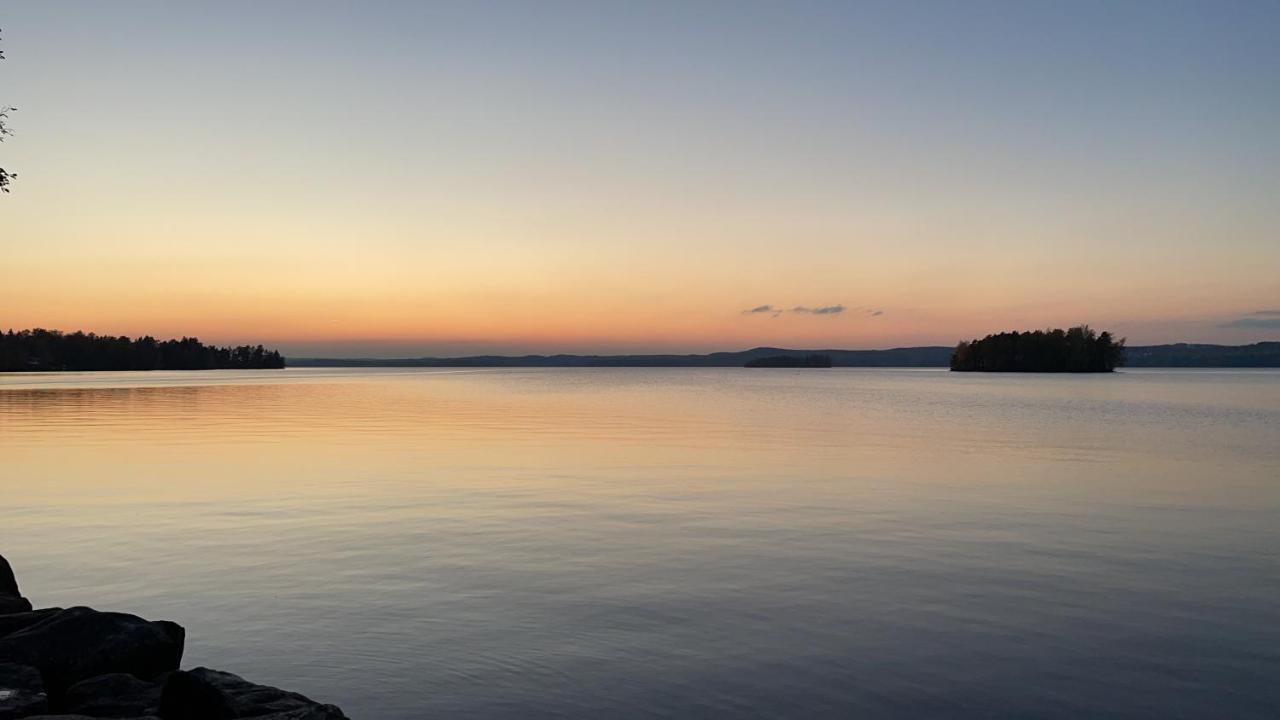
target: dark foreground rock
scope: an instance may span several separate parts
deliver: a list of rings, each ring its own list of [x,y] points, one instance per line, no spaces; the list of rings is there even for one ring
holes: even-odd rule
[[[4,638],[11,634],[24,629],[49,618],[61,612],[62,608],[51,608],[25,612],[6,614],[0,614],[0,638]]]
[[[10,720],[14,718],[22,718],[46,712],[48,708],[47,698],[40,674],[35,668],[11,663],[0,663],[0,720]]]
[[[160,683],[141,679],[126,673],[112,673],[91,678],[78,683],[69,688],[59,702],[60,709],[70,713],[102,718],[128,718],[159,715],[162,687]]]
[[[336,706],[319,704],[302,695],[272,687],[252,683],[234,674],[201,667],[190,671],[173,673],[166,682],[160,708],[160,715],[167,720],[224,720],[228,718],[261,718],[265,720],[345,720],[346,716]]]
[[[164,716],[176,720],[221,720],[238,717],[238,713],[232,708],[231,701],[220,689],[195,671],[189,672],[179,671],[169,675],[162,692],[160,710]]]
[[[11,596],[19,596],[20,592],[16,582],[16,578],[8,561],[2,556],[0,556],[0,595]]]
[[[0,614],[19,613],[32,610],[32,605],[27,599],[21,596],[16,580],[9,563],[4,557],[0,555]]]
[[[88,716],[76,714],[59,714],[57,715],[44,715],[28,716],[22,720],[98,720],[92,716]],[[160,718],[150,717],[141,717],[137,718],[129,718],[121,720],[164,720]]]
[[[178,624],[163,621],[153,622],[125,613],[101,612],[85,607],[74,607],[63,611],[0,639],[0,658],[38,668],[51,695],[57,694],[79,681],[111,673],[126,673],[142,679],[148,679],[178,668],[182,657],[185,632]]]
[[[299,694],[256,684],[232,674],[206,668],[179,671],[185,640],[184,628],[168,621],[151,621],[124,613],[102,612],[86,607],[35,609],[21,595],[9,564],[0,555],[0,720],[92,720],[105,717],[121,720],[228,720],[236,718],[257,718],[261,720],[348,720],[336,706],[321,704]]]

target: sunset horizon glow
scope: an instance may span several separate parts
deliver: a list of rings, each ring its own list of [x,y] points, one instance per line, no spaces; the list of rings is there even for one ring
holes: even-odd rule
[[[1280,48],[1272,37],[1280,12],[1275,4],[1128,3],[1054,8],[1015,4],[612,4],[226,3],[204,6],[13,3],[0,12],[0,105],[16,106],[0,164],[18,174],[11,194],[0,197],[0,330],[38,327],[116,335],[193,336],[218,344],[263,343],[295,356],[394,357],[467,354],[704,352],[757,347],[873,349],[953,343],[992,332],[1090,324],[1141,345],[1180,342],[1239,344],[1280,339],[1280,142]]]

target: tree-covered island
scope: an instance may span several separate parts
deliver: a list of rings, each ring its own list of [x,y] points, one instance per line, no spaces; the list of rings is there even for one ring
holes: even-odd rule
[[[1066,372],[1077,373],[1110,372],[1125,363],[1125,339],[1115,340],[1108,331],[1097,333],[1086,325],[1065,329],[1025,332],[1007,332],[989,335],[980,340],[961,341],[951,356],[950,370],[955,371],[1012,372]]]
[[[278,351],[265,349],[262,345],[230,347],[205,346],[196,337],[159,341],[149,335],[134,339],[81,332],[65,333],[56,330],[34,329],[0,333],[0,372],[29,371],[164,370],[245,369],[275,369],[285,367],[285,359]]]

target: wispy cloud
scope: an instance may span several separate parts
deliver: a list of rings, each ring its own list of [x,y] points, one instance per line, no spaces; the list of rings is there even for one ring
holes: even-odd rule
[[[1224,328],[1251,329],[1280,329],[1280,310],[1273,309],[1255,311],[1247,315],[1225,323],[1219,326]]]
[[[764,304],[740,311],[745,315],[767,315],[771,317],[777,317],[784,313],[824,316],[834,316],[849,313],[870,318],[884,316],[886,311],[880,308],[863,306],[851,307],[841,304],[810,306],[799,305],[788,308],[782,307],[772,304]]]
[[[1280,312],[1266,311],[1235,319],[1219,326],[1225,328],[1248,329],[1273,329],[1280,330]]]
[[[834,315],[842,313],[847,309],[843,304],[837,304],[835,305],[813,307],[799,306],[791,308],[790,312],[797,313],[819,315]]]
[[[741,311],[744,314],[751,315],[766,314],[772,317],[776,317],[781,314],[782,310],[770,304],[765,304]]]

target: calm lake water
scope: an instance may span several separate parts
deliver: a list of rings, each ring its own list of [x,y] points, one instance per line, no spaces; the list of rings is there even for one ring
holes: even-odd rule
[[[39,605],[87,604],[179,621],[188,628],[187,664],[215,666],[340,704],[354,718],[864,717],[869,718],[1274,718],[1280,715],[1280,371],[1138,371],[1083,377],[955,374],[932,370],[555,369],[551,370],[307,370],[236,372],[0,375],[0,551],[11,559],[25,593]]]

